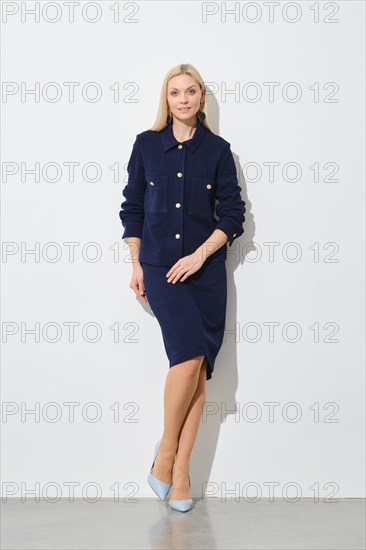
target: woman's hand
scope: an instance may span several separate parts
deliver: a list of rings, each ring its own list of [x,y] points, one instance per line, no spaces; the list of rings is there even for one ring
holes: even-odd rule
[[[205,259],[201,251],[197,251],[181,258],[174,264],[166,274],[167,282],[171,282],[174,284],[180,279],[181,283],[191,275],[199,270],[202,266],[205,260]]]
[[[143,268],[139,262],[134,263],[133,272],[130,284],[130,288],[134,291],[137,297],[147,302],[147,297],[145,291],[144,285],[144,281]]]

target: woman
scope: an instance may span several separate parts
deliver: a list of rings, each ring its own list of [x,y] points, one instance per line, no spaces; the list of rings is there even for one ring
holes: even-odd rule
[[[127,238],[133,264],[133,272],[130,286],[139,298],[148,302],[160,325],[166,352],[170,363],[164,390],[164,429],[162,438],[156,445],[148,480],[152,488],[160,498],[165,499],[172,486],[169,506],[181,512],[192,508],[190,488],[189,463],[205,399],[206,381],[212,378],[215,359],[220,349],[224,336],[227,291],[226,268],[227,246],[243,233],[245,202],[241,199],[234,159],[228,142],[211,131],[207,122],[205,85],[198,71],[190,63],[172,67],[163,80],[159,110],[154,126],[136,136],[128,166],[128,182],[123,191],[124,201],[119,215],[125,229],[121,239]],[[217,198],[216,212],[218,220],[213,216]]]

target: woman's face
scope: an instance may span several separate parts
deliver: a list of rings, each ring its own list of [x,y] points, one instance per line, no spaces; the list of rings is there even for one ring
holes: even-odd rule
[[[196,119],[196,113],[199,112],[201,100],[203,104],[204,94],[198,84],[190,75],[182,74],[171,78],[168,83],[167,96],[167,101],[172,115],[181,121],[186,123]]]

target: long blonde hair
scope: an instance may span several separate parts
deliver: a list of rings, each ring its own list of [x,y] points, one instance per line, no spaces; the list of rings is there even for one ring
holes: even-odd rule
[[[167,124],[168,109],[167,92],[168,83],[171,78],[182,74],[186,74],[191,76],[196,81],[200,88],[206,92],[206,87],[200,74],[194,66],[190,64],[180,64],[171,68],[167,73],[163,81],[161,90],[159,106],[157,116],[153,126],[148,129],[158,132],[166,128]],[[207,121],[206,103],[207,99],[205,92],[204,97],[203,104],[201,104],[200,110],[204,112],[206,116],[205,120],[201,123],[208,129],[211,130],[211,129]]]

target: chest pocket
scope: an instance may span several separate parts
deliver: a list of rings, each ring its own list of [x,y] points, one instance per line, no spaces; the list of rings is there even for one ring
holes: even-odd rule
[[[168,176],[146,175],[146,179],[147,183],[145,192],[144,203],[144,209],[146,213],[155,214],[163,214],[167,212],[167,196]]]
[[[195,216],[202,217],[212,217],[213,213],[216,193],[216,181],[208,177],[192,176],[192,184],[190,202],[188,213]]]

